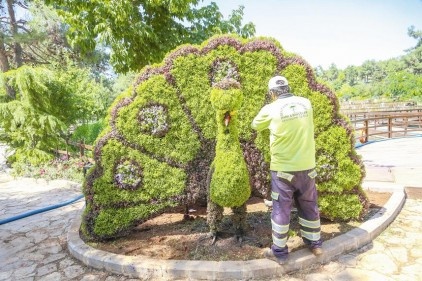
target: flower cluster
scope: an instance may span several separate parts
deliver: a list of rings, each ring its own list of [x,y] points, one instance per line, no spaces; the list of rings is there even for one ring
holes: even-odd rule
[[[134,190],[138,189],[141,185],[142,181],[142,170],[139,165],[139,164],[132,160],[124,160],[117,164],[115,168],[114,179],[115,185],[122,189],[130,190]]]
[[[168,132],[169,128],[168,120],[167,109],[164,105],[156,104],[151,104],[145,107],[144,107],[139,111],[138,118],[139,123],[141,131],[142,132],[158,137],[162,137]]]
[[[25,177],[42,178],[48,181],[49,180],[64,179],[77,182],[83,182],[83,168],[88,161],[88,159],[84,157],[78,158],[61,157],[51,161],[37,165],[19,164],[14,164],[13,175],[16,176]]]
[[[240,83],[235,80],[231,78],[226,78],[222,80],[212,85],[214,86],[212,87],[223,90],[234,89],[240,89],[241,86]]]
[[[226,86],[231,86],[228,82],[231,84],[237,84],[235,82],[239,83],[239,72],[237,66],[232,62],[228,60],[216,59],[211,68],[210,77],[212,87],[217,87],[221,89],[227,89]],[[240,89],[240,84],[235,86]]]

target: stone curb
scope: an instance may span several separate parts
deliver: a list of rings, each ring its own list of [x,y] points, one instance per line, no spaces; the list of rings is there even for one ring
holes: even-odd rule
[[[68,249],[71,254],[86,265],[97,269],[104,270],[134,278],[139,278],[143,280],[244,280],[255,278],[264,278],[279,277],[283,274],[308,268],[312,264],[329,262],[337,256],[341,254],[355,250],[370,242],[376,237],[393,221],[400,211],[405,201],[405,195],[403,187],[396,186],[390,198],[380,211],[358,227],[346,233],[324,242],[323,247],[324,253],[316,258],[308,249],[303,249],[290,253],[288,263],[281,266],[275,262],[265,259],[260,259],[244,261],[203,261],[181,260],[158,260],[143,256],[128,256],[115,254],[99,250],[87,245],[79,236],[79,230],[81,223],[81,216],[83,209],[78,213],[69,230],[67,236]],[[382,191],[382,184],[378,183],[373,191]],[[387,191],[391,191],[390,187],[386,186]]]

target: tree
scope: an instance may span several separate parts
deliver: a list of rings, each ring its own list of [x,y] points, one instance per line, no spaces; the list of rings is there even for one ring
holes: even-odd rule
[[[70,125],[92,119],[97,115],[104,115],[105,105],[101,105],[104,88],[91,79],[88,71],[70,67],[63,69],[49,69],[45,67],[37,67],[23,66],[17,69],[8,71],[4,75],[9,86],[15,90],[16,96],[14,100],[0,104],[0,141],[8,144],[15,152],[13,157],[15,161],[36,164],[46,161],[52,157],[52,150],[69,138],[68,129]]]
[[[76,63],[85,69],[88,65],[92,72],[97,73],[104,72],[107,66],[105,62],[108,58],[105,53],[98,50],[89,54],[84,61],[81,56],[71,48],[66,39],[64,25],[60,18],[55,10],[45,5],[43,0],[22,1],[20,0],[9,0],[7,1],[1,1],[0,8],[1,15],[0,28],[0,68],[3,73],[11,69],[15,69],[23,65],[29,65],[33,66],[48,65],[64,66]],[[9,87],[7,93],[8,100],[12,100],[16,97],[14,91]]]
[[[255,33],[255,27],[253,23],[248,23],[242,26],[242,22],[244,13],[244,6],[241,6],[237,9],[232,11],[227,20],[225,20],[218,7],[214,1],[210,5],[196,9],[191,10],[193,22],[189,28],[191,34],[188,39],[188,43],[200,43],[212,36],[216,34],[225,34],[230,33],[237,34],[244,38],[252,37]]]
[[[408,35],[413,38],[417,40],[416,46],[413,47],[405,51],[409,52],[408,53],[404,58],[404,62],[406,66],[411,73],[418,74],[422,74],[422,30],[416,30],[414,25],[413,27],[413,25],[408,28]]]
[[[326,81],[331,87],[337,91],[339,96],[343,99],[357,98],[358,99],[380,97],[397,100],[405,100],[407,99],[418,100],[422,99],[420,89],[420,79],[422,72],[422,30],[417,30],[412,25],[408,30],[408,35],[418,40],[416,46],[407,50],[405,55],[383,61],[367,60],[360,66],[349,66],[343,70],[336,69],[333,63],[326,72],[321,66],[317,67],[315,71],[319,77]]]
[[[363,81],[364,83],[368,83],[372,81],[372,76],[374,75],[375,69],[375,61],[373,60],[366,60],[362,65],[360,69],[360,77]]]
[[[349,66],[344,70],[345,74],[345,81],[351,86],[353,86],[357,84],[357,80],[358,76],[357,68],[354,66]]]
[[[314,68],[314,70],[316,77],[323,79],[326,79],[325,72],[325,71],[321,65],[318,65],[318,66]]]
[[[422,46],[422,30],[416,30],[414,25],[413,27],[413,25],[408,28],[408,35],[413,38],[417,40],[417,45],[409,50],[415,49]]]
[[[394,73],[390,73],[384,82],[384,95],[393,100],[422,100],[422,76],[413,74],[406,71],[401,71]]]
[[[25,7],[24,1],[18,1],[8,0],[6,1],[1,1],[0,4],[1,26],[0,27],[0,68],[2,72],[6,72],[10,69],[12,64],[14,64],[16,68],[22,65],[22,48],[20,42],[17,40],[18,38],[19,29],[21,28],[21,22],[16,20],[14,8],[15,4]],[[14,99],[15,93],[11,87],[6,88],[7,95],[10,99]]]
[[[11,0],[1,1],[0,10],[2,18],[1,25],[0,49],[4,52],[0,52],[0,60],[2,63],[2,72],[5,72],[12,68],[17,68],[25,64],[47,64],[63,55],[63,50],[66,44],[60,24],[51,12],[41,2],[36,0],[31,2],[28,7],[25,1]],[[29,11],[31,15],[29,19],[23,15]],[[18,19],[16,15],[21,15]]]
[[[340,69],[336,80],[333,81],[332,84],[335,91],[338,91],[342,86],[345,82],[346,79],[345,72],[341,70]]]
[[[143,66],[160,61],[166,53],[175,47],[184,43],[200,43],[206,38],[217,33],[234,32],[239,33],[244,37],[252,36],[255,32],[254,24],[249,23],[242,27],[243,7],[234,11],[228,20],[224,20],[215,2],[198,9],[193,8],[198,4],[200,0],[169,1],[161,0],[150,1],[142,0],[112,0],[108,1],[96,0],[90,1],[76,0],[44,0],[58,10],[60,14],[68,25],[67,36],[72,46],[79,49],[82,53],[87,54],[92,52],[102,44],[110,48],[110,62],[116,72],[121,73],[140,70]]]
[[[422,45],[418,47],[409,52],[406,56],[404,56],[403,60],[407,70],[412,73],[415,74],[422,74]]]
[[[399,58],[395,58],[384,61],[382,61],[378,63],[383,72],[385,72],[386,76],[389,73],[400,71],[405,69],[406,67],[406,66],[402,58],[400,56]]]
[[[326,72],[327,79],[332,82],[338,78],[339,71],[337,67],[334,63],[332,63],[329,68]]]
[[[342,86],[337,93],[338,98],[342,101],[346,101],[356,96],[356,89],[348,84],[343,84]]]
[[[1,1],[0,8],[1,17],[0,26],[0,68],[2,73],[18,68],[25,64],[38,65],[44,65],[56,61],[61,65],[65,57],[64,55],[68,50],[60,25],[56,18],[52,17],[52,13],[40,1],[36,0],[27,5],[27,1],[11,0]],[[6,96],[8,100],[14,100],[16,96],[15,90],[6,84]],[[24,16],[28,11],[31,15],[29,19]]]

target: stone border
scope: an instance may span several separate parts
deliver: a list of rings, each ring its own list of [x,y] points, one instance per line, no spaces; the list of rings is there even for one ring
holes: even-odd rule
[[[400,211],[405,201],[405,195],[403,187],[393,190],[390,200],[376,214],[356,228],[346,233],[324,242],[323,246],[324,254],[318,257],[314,256],[308,249],[303,249],[290,253],[288,263],[281,266],[275,262],[265,259],[260,259],[244,261],[204,261],[182,260],[159,260],[144,256],[128,256],[115,254],[96,249],[86,244],[79,236],[79,231],[82,211],[78,213],[69,230],[67,237],[68,248],[71,254],[86,265],[102,270],[124,275],[133,278],[139,278],[144,280],[242,280],[256,278],[262,278],[279,277],[283,274],[307,268],[312,264],[329,262],[337,256],[341,254],[355,250],[372,241],[393,221]],[[382,191],[378,184],[374,191]]]

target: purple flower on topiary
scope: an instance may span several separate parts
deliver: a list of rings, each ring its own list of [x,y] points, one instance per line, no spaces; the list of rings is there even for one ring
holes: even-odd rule
[[[213,85],[214,88],[225,90],[232,89],[240,89],[241,86],[239,82],[233,79],[229,78],[226,78],[214,84]]]
[[[246,43],[240,50],[240,53],[244,54],[244,53],[248,52],[267,51],[271,53],[277,60],[279,62],[283,62],[285,61],[282,54],[280,50],[273,42],[264,40],[257,40]]]
[[[224,80],[229,81],[233,81],[239,83],[240,78],[240,77],[237,65],[233,62],[229,60],[225,59],[216,59],[213,63],[211,69],[209,76],[210,76],[211,86],[214,87],[218,84],[222,82]],[[235,88],[240,88],[240,83],[239,86]],[[227,88],[223,88],[219,87],[222,89],[226,89]]]
[[[184,46],[171,53],[164,59],[164,61],[166,65],[171,65],[176,58],[182,56],[186,56],[190,54],[198,54],[199,52],[199,51],[196,47],[192,46]]]
[[[133,160],[122,160],[115,166],[114,177],[114,182],[117,187],[121,189],[130,190],[135,190],[141,187],[142,181],[143,173],[141,168],[139,164]]]
[[[163,137],[167,133],[169,129],[168,116],[168,110],[166,106],[159,104],[150,104],[140,109],[138,116],[138,119],[141,132],[157,137]]]
[[[238,40],[234,38],[230,37],[216,37],[218,38],[211,39],[208,43],[201,51],[202,54],[206,54],[211,51],[216,49],[220,46],[223,45],[227,45],[233,47],[237,50],[241,50],[239,49],[242,47],[242,43]]]

